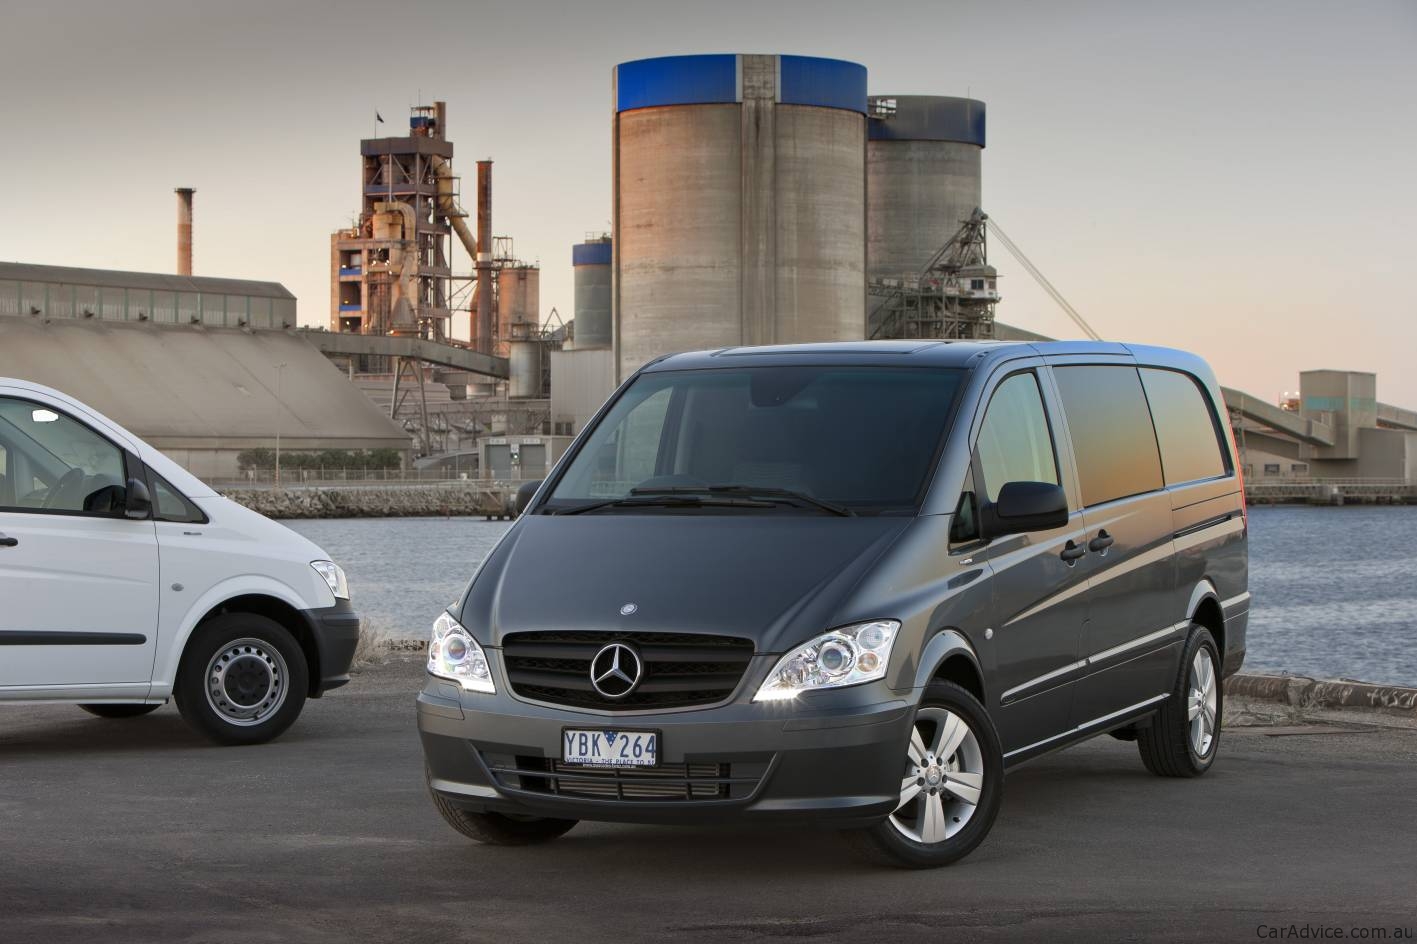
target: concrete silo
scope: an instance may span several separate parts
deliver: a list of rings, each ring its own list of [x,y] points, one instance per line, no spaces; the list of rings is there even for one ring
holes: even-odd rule
[[[985,143],[985,103],[973,99],[941,96],[879,96],[871,96],[867,151],[867,265],[869,278],[914,278],[981,204],[981,156]]]
[[[574,245],[572,251],[574,274],[574,345],[576,349],[611,348],[613,338],[611,308],[612,274],[612,243],[609,236]]]
[[[613,304],[617,381],[663,352],[731,345],[860,339],[864,332],[865,246],[866,69],[855,63],[811,57],[731,54],[669,57],[622,63],[614,71],[614,263]]]

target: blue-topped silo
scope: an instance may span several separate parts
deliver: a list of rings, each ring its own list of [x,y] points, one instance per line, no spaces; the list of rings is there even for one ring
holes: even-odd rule
[[[618,377],[622,378],[652,358],[669,351],[751,344],[859,339],[864,332],[865,230],[866,69],[857,63],[803,56],[723,54],[667,57],[623,63],[614,69],[614,328]]]
[[[608,236],[589,239],[572,247],[572,258],[574,273],[574,347],[578,349],[611,347],[613,340],[611,317],[612,254],[612,239]]]

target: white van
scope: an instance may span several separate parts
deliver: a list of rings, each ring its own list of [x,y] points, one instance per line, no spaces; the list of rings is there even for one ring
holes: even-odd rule
[[[69,702],[105,719],[145,715],[172,698],[190,725],[217,742],[242,745],[270,740],[294,723],[306,700],[345,683],[359,636],[359,620],[350,605],[345,574],[317,545],[253,511],[227,500],[119,425],[55,389],[0,376],[0,702]]]

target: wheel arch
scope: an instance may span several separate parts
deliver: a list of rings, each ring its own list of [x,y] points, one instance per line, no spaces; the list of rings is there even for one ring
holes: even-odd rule
[[[269,578],[236,578],[219,585],[206,593],[189,609],[170,647],[164,647],[158,658],[161,662],[154,676],[152,693],[170,694],[175,684],[177,673],[192,636],[198,628],[213,618],[228,613],[247,613],[272,619],[290,632],[299,645],[307,663],[311,696],[317,692],[321,676],[319,652],[312,627],[304,612],[308,605],[289,588]]]
[[[973,694],[983,705],[987,706],[986,689],[983,672],[976,652],[966,636],[957,629],[946,629],[933,636],[923,650],[916,678],[915,688],[921,688],[933,681],[940,680],[954,682]]]
[[[1187,611],[1189,620],[1206,627],[1214,639],[1217,649],[1217,653],[1222,663],[1225,657],[1225,622],[1219,596],[1212,582],[1207,578],[1200,581],[1192,592]]]

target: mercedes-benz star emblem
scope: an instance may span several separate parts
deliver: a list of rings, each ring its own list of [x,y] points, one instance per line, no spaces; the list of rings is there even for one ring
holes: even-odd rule
[[[627,696],[635,689],[641,679],[643,668],[640,656],[633,647],[624,643],[614,642],[603,647],[591,661],[590,677],[595,690],[608,699],[619,699]]]
[[[637,612],[638,608],[637,604],[630,602],[623,604],[619,611],[622,616],[630,616]]]

